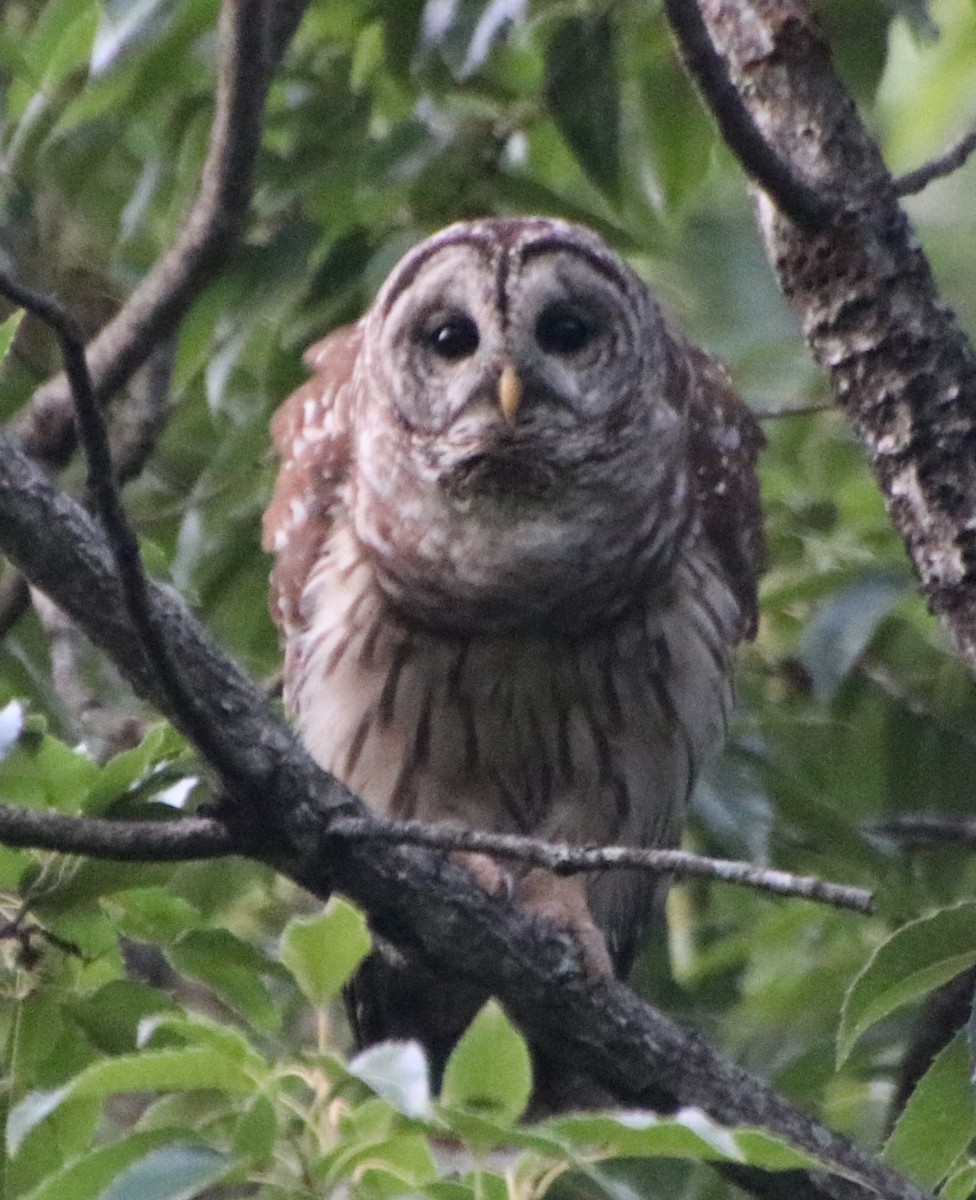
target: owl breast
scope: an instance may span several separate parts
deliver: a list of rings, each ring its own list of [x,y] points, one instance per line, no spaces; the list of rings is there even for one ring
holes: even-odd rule
[[[673,845],[682,827],[687,797],[699,767],[721,744],[731,700],[728,661],[739,609],[715,567],[679,563],[668,605],[638,605],[618,621],[582,637],[566,638],[557,630],[488,636],[442,633],[399,620],[376,584],[372,566],[348,528],[336,530],[328,552],[310,578],[303,601],[309,619],[289,672],[289,699],[303,740],[320,764],[338,776],[376,812],[397,818],[439,821],[579,843]],[[590,883],[590,905],[595,919],[608,932],[639,927],[651,893],[629,880],[609,876]]]

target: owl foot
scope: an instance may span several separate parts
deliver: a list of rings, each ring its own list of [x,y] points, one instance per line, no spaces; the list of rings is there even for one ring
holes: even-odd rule
[[[581,949],[586,973],[593,976],[614,976],[614,971],[603,934],[594,921],[589,909],[583,876],[558,876],[542,869],[531,869],[518,883],[515,894],[515,900],[528,910],[569,933]]]
[[[485,854],[476,852],[455,852],[450,856],[471,873],[481,888],[490,895],[508,899],[512,897],[514,890],[514,882],[511,874],[494,859]]]

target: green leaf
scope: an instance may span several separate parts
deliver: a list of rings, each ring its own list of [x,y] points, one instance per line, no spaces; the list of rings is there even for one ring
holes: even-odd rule
[[[672,53],[660,55],[642,71],[640,77],[649,146],[655,174],[667,209],[679,208],[703,181],[711,161],[715,138],[700,101]]]
[[[545,95],[553,120],[590,180],[613,199],[619,196],[621,181],[620,142],[620,97],[615,55],[615,28],[609,13],[569,17],[558,24],[551,38],[545,57]]]
[[[554,1118],[540,1127],[586,1158],[598,1153],[602,1157],[673,1157],[707,1161],[726,1161],[758,1166],[769,1170],[814,1169],[822,1166],[815,1158],[760,1130],[731,1130],[718,1125],[699,1109],[685,1109],[675,1118],[660,1118],[649,1112],[622,1112],[614,1115],[600,1114]]]
[[[897,931],[877,948],[851,985],[844,999],[837,1041],[837,1064],[841,1066],[862,1033],[900,1007],[920,998],[976,963],[976,903],[963,903],[909,923]]]
[[[954,1170],[946,1180],[939,1192],[940,1200],[969,1200],[976,1191],[976,1163],[968,1162]]]
[[[277,1114],[274,1106],[266,1096],[258,1095],[250,1103],[245,1110],[235,1128],[233,1140],[235,1152],[240,1158],[258,1166],[265,1166],[273,1160],[277,1131]]]
[[[924,1187],[932,1188],[945,1177],[976,1135],[976,1092],[973,1085],[973,1066],[965,1034],[960,1031],[939,1053],[915,1088],[897,1122],[884,1149],[883,1158],[886,1163],[910,1176]]]
[[[105,1190],[120,1173],[148,1152],[178,1139],[185,1142],[187,1134],[182,1130],[155,1130],[150,1132],[137,1132],[106,1145],[86,1149],[82,1155],[72,1159],[25,1196],[21,1200],[93,1200],[104,1195]]]
[[[151,727],[139,745],[113,756],[102,768],[91,788],[85,804],[86,812],[93,813],[101,810],[110,802],[122,796],[150,777],[161,763],[179,754],[186,747],[179,735],[168,725],[158,724]]]
[[[112,899],[111,909],[121,933],[129,937],[163,946],[171,945],[188,932],[203,925],[204,919],[197,909],[182,897],[162,888],[131,888]]]
[[[337,995],[370,949],[371,939],[363,914],[342,899],[332,898],[323,913],[308,917],[294,918],[288,923],[281,937],[280,960],[294,977],[304,995],[312,1005],[322,1006]]]
[[[243,1032],[232,1025],[211,1020],[198,1013],[190,1015],[180,1012],[176,1015],[149,1016],[140,1024],[139,1035],[140,1048],[155,1042],[161,1037],[178,1039],[181,1045],[204,1047],[220,1054],[224,1059],[240,1064],[252,1080],[259,1081],[265,1072],[265,1063]],[[161,1049],[170,1043],[163,1042]]]
[[[819,606],[813,619],[807,627],[798,656],[810,676],[815,696],[819,701],[829,701],[869,644],[878,624],[905,593],[907,581],[900,573],[875,571],[853,586],[835,593]]]
[[[524,1039],[494,999],[485,1004],[453,1050],[445,1068],[441,1097],[444,1103],[514,1121],[524,1112],[531,1093],[532,1075],[530,1055]]]
[[[149,1017],[178,1011],[177,1005],[166,993],[135,980],[120,979],[111,981],[93,993],[83,997],[68,997],[65,1001],[65,1008],[79,1025],[96,1048],[108,1054],[126,1053],[137,1050],[140,1026]]]
[[[166,950],[167,957],[176,970],[206,983],[232,1007],[261,1030],[274,1031],[280,1027],[281,1014],[263,981],[262,976],[273,975],[277,968],[276,964],[255,947],[223,929],[201,929],[188,932]]]
[[[38,736],[24,732],[0,764],[0,792],[6,801],[31,807],[50,807],[65,811],[77,811],[99,773],[99,767],[89,756],[70,747],[55,737],[45,734]]]
[[[24,315],[23,310],[17,310],[4,320],[0,325],[0,366],[4,362],[11,348],[16,334]]]
[[[368,1048],[355,1057],[348,1065],[349,1074],[361,1080],[379,1096],[388,1101],[407,1116],[418,1118],[426,1116],[430,1107],[430,1088],[427,1062],[423,1051],[417,1042],[385,1042]]]
[[[83,1070],[65,1087],[50,1091],[34,1091],[11,1109],[7,1125],[7,1152],[13,1157],[29,1132],[67,1100],[75,1098],[103,1099],[116,1093],[129,1091],[188,1090],[203,1088],[235,1093],[246,1093],[254,1088],[253,1081],[237,1062],[211,1049],[190,1048],[173,1050],[149,1051],[102,1060]]]
[[[930,9],[930,0],[884,0],[886,6],[905,18],[915,38],[921,43],[931,43],[939,38],[939,28],[932,16]]]
[[[14,1156],[28,1133],[58,1108],[71,1093],[71,1085],[56,1089],[33,1092],[11,1108],[8,1118],[6,1130],[6,1144],[7,1152],[10,1157]]]
[[[103,1193],[99,1200],[189,1200],[224,1177],[235,1164],[232,1158],[208,1147],[189,1145],[173,1145],[151,1151],[139,1162],[133,1164]]]

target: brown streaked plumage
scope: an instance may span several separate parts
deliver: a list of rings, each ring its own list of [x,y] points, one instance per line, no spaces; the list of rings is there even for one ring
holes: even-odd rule
[[[482,220],[450,227],[418,246],[395,268],[361,322],[333,333],[306,355],[314,376],[283,405],[271,426],[283,466],[265,520],[265,548],[273,552],[272,610],[284,636],[286,699],[310,752],[379,813],[580,842],[672,846],[681,834],[687,798],[702,764],[721,744],[731,702],[731,656],[737,642],[756,631],[756,582],[762,542],[755,463],[763,435],[718,364],[671,330],[643,283],[594,233],[557,220]],[[593,968],[627,972],[659,891],[646,876],[619,873],[566,883],[536,871],[513,871],[515,899],[576,933]],[[390,994],[358,1012],[362,1034],[419,1034],[440,1061],[462,1024],[406,964],[395,982],[374,963],[361,979],[360,999],[382,985]],[[476,874],[490,882],[493,871],[475,862]]]

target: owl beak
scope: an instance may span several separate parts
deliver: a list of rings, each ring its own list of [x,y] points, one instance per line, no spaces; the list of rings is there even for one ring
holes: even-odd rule
[[[509,425],[514,422],[522,397],[523,391],[521,382],[515,368],[510,364],[505,364],[498,381],[498,402],[505,420]]]

